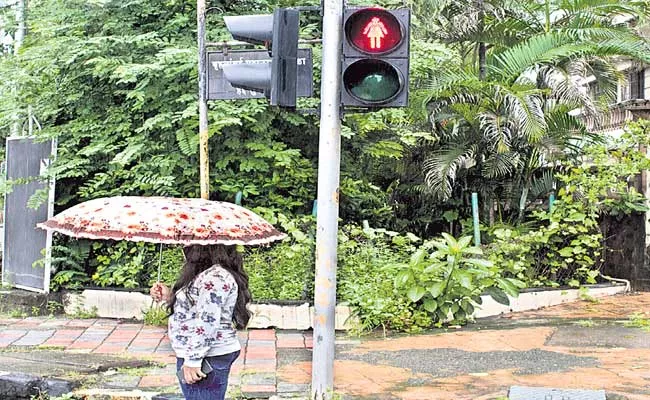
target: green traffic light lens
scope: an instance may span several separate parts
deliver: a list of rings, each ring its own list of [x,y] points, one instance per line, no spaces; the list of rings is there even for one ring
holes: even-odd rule
[[[343,75],[344,87],[349,94],[359,100],[372,104],[379,104],[384,103],[392,99],[400,92],[401,86],[401,78],[397,69],[385,61],[373,59],[363,59],[348,66]]]

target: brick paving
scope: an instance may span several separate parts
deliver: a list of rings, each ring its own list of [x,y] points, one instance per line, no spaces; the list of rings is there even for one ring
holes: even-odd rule
[[[126,389],[135,387],[144,390],[165,388],[176,391],[178,385],[175,373],[175,358],[165,329],[142,324],[106,319],[90,319],[86,320],[44,317],[22,319],[0,318],[0,349],[15,348],[57,349],[67,352],[120,355],[126,357],[141,357],[152,358],[165,364],[166,367],[143,372],[142,376],[119,375],[114,378],[107,378],[107,387]],[[238,336],[242,347],[241,355],[233,366],[230,381],[229,392],[238,397],[243,396],[247,398],[269,398],[277,393],[277,347],[306,349],[312,335],[308,332],[295,332],[277,333],[273,328],[238,332]],[[306,393],[305,385],[280,384],[285,393],[294,390],[296,395]]]
[[[419,335],[371,336],[362,339],[344,336],[338,337],[335,367],[335,391],[345,398],[423,400],[487,400],[506,396],[509,386],[548,386],[562,388],[601,389],[627,400],[650,399],[650,331],[626,327],[621,323],[632,314],[642,312],[650,319],[650,292],[639,295],[617,296],[604,299],[597,303],[579,302],[553,307],[538,311],[507,315],[458,330],[438,330]],[[178,392],[174,357],[165,329],[131,322],[105,319],[30,318],[0,318],[0,351],[26,351],[32,348],[115,356],[159,361],[160,366],[129,371],[119,370],[104,377],[102,387],[123,390]],[[229,391],[231,399],[305,396],[309,391],[313,337],[310,331],[286,331],[270,329],[252,329],[238,333],[243,352],[232,368]]]

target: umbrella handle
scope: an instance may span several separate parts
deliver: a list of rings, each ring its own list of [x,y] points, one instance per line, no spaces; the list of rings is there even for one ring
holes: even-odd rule
[[[158,273],[157,280],[158,284],[160,282],[161,274],[162,255],[162,243],[160,243],[159,258]]]

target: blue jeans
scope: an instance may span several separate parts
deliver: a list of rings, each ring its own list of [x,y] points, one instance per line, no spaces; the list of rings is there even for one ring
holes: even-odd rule
[[[207,357],[205,359],[213,369],[207,376],[197,383],[189,384],[179,381],[181,389],[186,400],[225,400],[225,395],[227,390],[229,373],[232,365],[239,355],[241,351],[237,351],[232,353],[223,355]],[[177,358],[177,371],[180,370],[184,362],[183,358]]]

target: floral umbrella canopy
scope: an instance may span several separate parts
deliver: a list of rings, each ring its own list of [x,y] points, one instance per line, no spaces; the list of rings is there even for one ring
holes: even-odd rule
[[[198,245],[220,244],[231,245],[253,245],[266,244],[287,237],[262,218],[249,210],[234,204],[195,198],[143,197],[130,197],[126,196],[94,199],[74,206],[38,225],[40,228],[53,230],[76,238],[140,241],[165,244]]]

